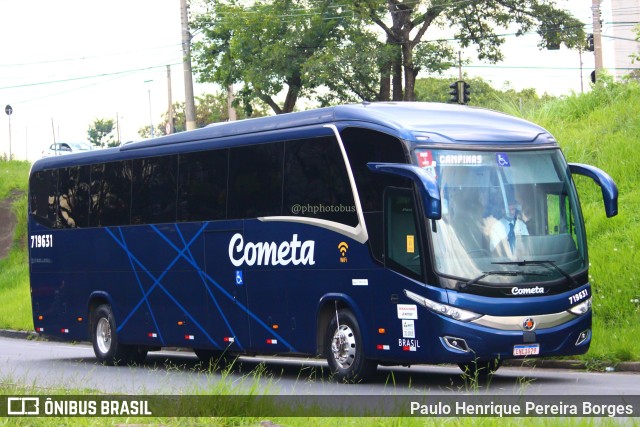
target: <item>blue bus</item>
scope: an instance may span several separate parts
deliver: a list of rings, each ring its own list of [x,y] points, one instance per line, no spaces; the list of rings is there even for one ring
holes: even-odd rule
[[[148,352],[169,346],[191,348],[204,362],[244,354],[312,355],[326,357],[331,371],[338,380],[366,380],[378,366],[453,363],[470,372],[494,371],[506,359],[583,354],[590,348],[592,315],[585,227],[572,175],[586,175],[601,187],[606,216],[617,215],[617,188],[610,176],[593,166],[567,163],[555,139],[542,127],[501,113],[463,106],[429,103],[362,103],[221,124],[114,148],[37,160],[30,171],[28,238],[33,319],[36,332],[61,339],[91,341],[98,360],[111,364],[143,361]]]

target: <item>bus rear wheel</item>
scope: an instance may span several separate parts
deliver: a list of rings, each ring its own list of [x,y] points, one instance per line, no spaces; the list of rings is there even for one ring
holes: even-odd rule
[[[377,368],[377,362],[365,358],[362,337],[357,320],[351,311],[343,309],[337,311],[337,316],[333,316],[327,328],[325,339],[325,350],[327,359],[331,373],[337,380],[350,382],[361,381],[365,381],[374,374]]]
[[[117,365],[127,364],[132,361],[141,362],[146,356],[146,351],[140,351],[136,348],[129,346],[120,343],[117,336],[115,320],[111,308],[108,304],[104,304],[97,307],[92,314],[92,343],[95,354],[99,361],[103,363]]]

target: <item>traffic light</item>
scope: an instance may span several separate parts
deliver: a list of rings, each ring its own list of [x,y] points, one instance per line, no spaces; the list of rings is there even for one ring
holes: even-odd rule
[[[463,94],[462,99],[463,97],[463,102],[461,103],[465,104],[469,103],[470,99],[470,84],[463,81],[462,82],[463,90]]]
[[[467,104],[470,99],[470,85],[464,81],[460,80],[448,85],[452,89],[449,93],[450,96],[449,103]]]
[[[594,35],[592,34],[588,34],[587,39],[587,51],[593,52],[594,50]]]
[[[459,101],[459,96],[458,82],[453,83],[448,86],[453,90],[449,91],[449,94],[451,97],[448,102],[451,103],[458,103]]]

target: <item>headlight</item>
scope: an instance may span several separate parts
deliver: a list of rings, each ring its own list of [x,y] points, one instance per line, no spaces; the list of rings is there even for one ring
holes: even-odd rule
[[[568,311],[575,315],[582,315],[586,313],[591,309],[592,303],[592,298],[588,298],[588,299],[579,304],[576,305],[570,308]]]
[[[440,314],[459,321],[468,322],[472,321],[481,317],[482,315],[455,307],[440,303],[435,302],[405,289],[404,292],[407,297],[425,307],[433,312]]]

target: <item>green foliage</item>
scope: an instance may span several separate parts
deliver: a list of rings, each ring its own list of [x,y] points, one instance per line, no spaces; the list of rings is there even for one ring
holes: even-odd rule
[[[208,8],[205,12],[195,15],[193,27],[203,35],[202,39],[192,45],[199,81],[217,83],[224,87],[237,83],[245,85],[237,94],[245,109],[256,98],[269,105],[276,114],[293,111],[297,101],[300,97],[309,95],[319,84],[313,75],[304,73],[305,65],[320,48],[343,41],[346,35],[342,28],[352,14],[344,13],[329,0],[317,2],[287,1],[275,0],[254,2],[246,7],[231,1],[203,0]],[[283,90],[286,94],[283,102],[279,103],[276,98]]]
[[[226,92],[219,92],[214,94],[206,94],[195,97],[196,123],[196,128],[202,128],[212,123],[225,122],[229,120],[228,102]],[[174,124],[175,132],[181,132],[186,130],[185,102],[177,102],[173,104],[174,116]],[[238,120],[253,117],[265,116],[268,108],[259,102],[253,102],[251,105],[251,115],[247,115],[246,111],[243,109],[236,112]],[[159,136],[166,135],[166,124],[169,120],[167,111],[162,116],[160,122],[154,130],[154,135]],[[151,138],[150,126],[148,125],[138,130],[138,134],[143,138]]]
[[[110,119],[95,119],[93,123],[89,127],[87,133],[89,141],[95,146],[103,148],[106,146],[113,146],[117,144],[112,133],[114,129],[114,120]]]
[[[453,67],[457,62],[452,45],[445,41],[429,40],[426,35],[431,27],[452,27],[461,46],[476,45],[479,58],[495,62],[502,59],[501,46],[505,40],[496,33],[515,25],[519,36],[531,30],[539,34],[541,48],[558,48],[562,43],[570,48],[582,48],[585,40],[583,25],[569,14],[545,0],[460,1],[444,0],[425,2],[412,2],[347,0],[338,6],[329,0],[316,2],[273,0],[259,0],[248,5],[232,0],[201,0],[204,10],[194,15],[193,26],[203,37],[192,46],[196,72],[200,81],[217,83],[224,87],[234,84],[244,84],[238,94],[242,105],[248,106],[253,98],[263,100],[276,114],[293,111],[299,98],[306,97],[325,105],[338,102],[399,100],[416,101],[415,82],[419,72],[440,73]],[[275,98],[284,91],[285,97],[281,104]]]
[[[471,77],[464,75],[463,80],[470,84],[470,105],[501,111],[514,115],[519,116],[535,111],[543,107],[546,103],[554,98],[546,94],[539,96],[534,88],[529,88],[518,91],[508,87],[501,90],[493,88],[489,83],[479,77]],[[441,102],[449,102],[449,85],[458,80],[458,76],[441,78],[430,77],[416,80],[416,101]]]
[[[379,64],[392,57],[393,51],[377,40],[377,35],[363,28],[348,28],[350,43],[346,43],[342,40],[334,40],[329,42],[315,53],[304,66],[304,75],[311,76],[318,85],[326,87],[329,91],[320,91],[315,95],[321,106],[326,106],[338,103],[344,103],[379,100]]]

